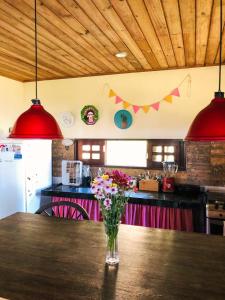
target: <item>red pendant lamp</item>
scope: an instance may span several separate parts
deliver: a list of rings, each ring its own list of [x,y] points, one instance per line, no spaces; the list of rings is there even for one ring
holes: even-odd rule
[[[32,106],[26,111],[19,116],[15,123],[11,132],[10,133],[9,138],[34,139],[63,139],[62,133],[56,121],[52,115],[45,110],[37,96],[37,69],[38,65],[37,56],[37,17],[36,0],[35,1],[35,72],[36,94],[36,98],[32,100]]]
[[[218,92],[215,92],[215,97],[208,106],[199,112],[192,123],[190,127],[187,135],[185,139],[187,141],[225,141],[225,103],[224,94],[221,90],[221,70],[222,48],[222,0],[220,0],[220,38],[219,61],[219,87]]]

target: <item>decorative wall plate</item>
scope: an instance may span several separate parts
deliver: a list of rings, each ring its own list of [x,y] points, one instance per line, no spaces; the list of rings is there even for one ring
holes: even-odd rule
[[[63,139],[62,141],[62,145],[64,145],[66,149],[67,151],[71,145],[72,146],[74,142],[73,141],[72,139]]]
[[[97,122],[99,117],[97,108],[95,106],[91,105],[87,105],[86,107],[85,105],[81,111],[81,118],[85,124],[89,125],[93,125]]]
[[[126,110],[119,110],[119,112],[118,110],[114,116],[114,122],[117,127],[121,129],[126,129],[130,127],[132,123],[132,119],[133,120],[132,116],[130,112]]]
[[[68,111],[64,112],[63,111],[60,115],[60,123],[61,123],[63,127],[67,127],[68,128],[73,126],[74,122],[74,117],[72,113]]]

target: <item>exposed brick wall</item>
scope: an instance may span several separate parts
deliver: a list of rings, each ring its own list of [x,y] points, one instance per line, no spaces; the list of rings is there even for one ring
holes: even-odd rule
[[[211,155],[210,159],[211,169],[211,175],[210,182],[214,183],[211,185],[218,185],[225,186],[225,142],[214,142],[212,143],[211,144]]]
[[[225,142],[186,142],[186,149],[187,167],[186,171],[182,171],[177,173],[176,178],[176,183],[187,183],[192,184],[220,186],[225,186]],[[74,160],[74,145],[70,146],[67,151],[60,141],[53,141],[53,176],[57,177],[61,177],[61,162],[63,159],[70,160]],[[121,170],[132,176],[136,176],[141,173],[145,173],[147,169],[130,169],[132,168],[124,169],[121,168]],[[150,170],[152,174],[161,174],[162,171]],[[93,177],[97,172],[98,168],[92,168]]]
[[[186,144],[186,165],[187,171],[186,169],[187,177],[187,182],[192,184],[209,185],[210,181],[210,155],[211,143],[205,142],[189,142],[187,143]]]
[[[66,149],[64,145],[62,145],[62,141],[58,140],[54,140],[52,146],[52,166],[53,168],[52,173],[53,177],[61,177],[61,164],[62,160],[74,160],[74,145],[69,146],[67,149]]]

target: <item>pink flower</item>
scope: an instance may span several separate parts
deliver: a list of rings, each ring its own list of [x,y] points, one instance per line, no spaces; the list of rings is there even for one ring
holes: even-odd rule
[[[110,173],[110,177],[114,180],[112,181],[117,184],[121,189],[125,189],[129,188],[130,184],[131,177],[122,172],[117,170],[113,170],[111,174]]]
[[[111,179],[110,177],[109,179],[105,181],[106,186],[107,185],[111,185],[113,181],[112,177]]]
[[[98,182],[101,182],[102,181],[102,177],[100,176],[98,176],[94,179]]]
[[[97,191],[95,195],[98,200],[104,199],[105,196],[104,195],[101,191]]]
[[[114,195],[112,194],[117,194],[118,193],[118,189],[116,187],[112,187],[111,190],[111,194]]]
[[[95,194],[98,190],[97,186],[93,184],[91,187],[91,192]]]
[[[111,193],[111,187],[108,185],[107,184],[104,188],[104,189],[107,194],[110,193]]]
[[[110,198],[106,198],[103,203],[104,203],[106,209],[109,210],[111,207],[112,202]]]

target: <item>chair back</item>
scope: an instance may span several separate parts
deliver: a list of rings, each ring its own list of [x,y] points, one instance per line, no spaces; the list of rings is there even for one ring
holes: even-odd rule
[[[52,216],[62,218],[78,220],[89,220],[89,216],[86,210],[81,206],[79,204],[68,201],[59,201],[57,202],[51,202],[44,205],[39,208],[39,209],[34,213],[48,216]]]

